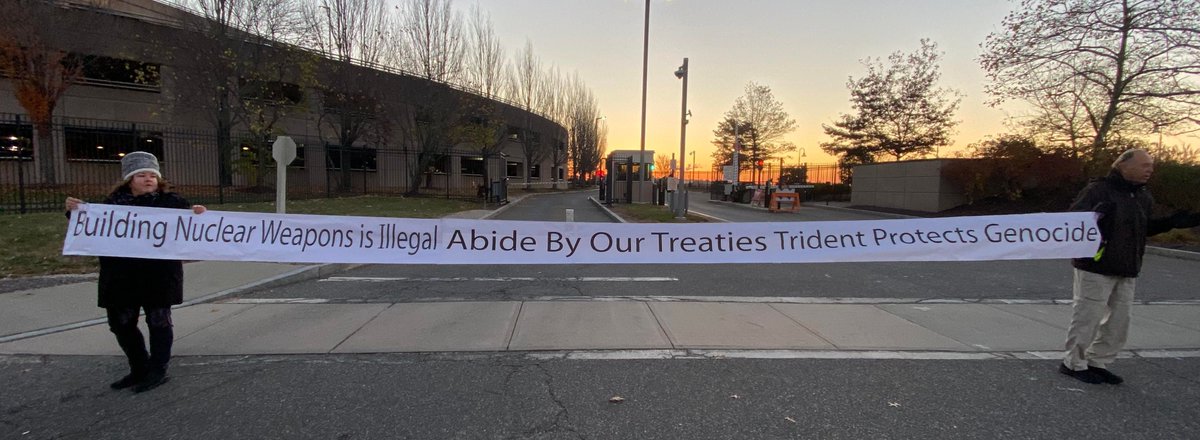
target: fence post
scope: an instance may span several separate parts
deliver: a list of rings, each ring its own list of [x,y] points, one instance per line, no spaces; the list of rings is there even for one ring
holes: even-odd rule
[[[23,144],[18,144],[18,150],[16,160],[16,164],[18,172],[19,208],[19,214],[27,214],[27,207],[26,203],[23,166],[23,159],[22,155],[24,148]],[[21,123],[20,115],[14,115],[15,124],[19,134]]]
[[[225,204],[224,195],[224,186],[222,169],[223,165],[222,160],[222,154],[220,150],[222,147],[220,139],[221,135],[218,131],[216,142],[217,163],[218,191],[218,204]]]
[[[328,142],[323,142],[322,155],[324,159],[322,162],[325,163],[325,168],[324,172],[326,184],[326,198],[332,198],[331,188],[330,181],[330,170],[331,160],[329,157],[329,146]]]

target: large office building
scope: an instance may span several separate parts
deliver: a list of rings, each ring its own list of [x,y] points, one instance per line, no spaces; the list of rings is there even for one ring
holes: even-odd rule
[[[564,179],[566,128],[535,111],[457,86],[389,68],[339,61],[318,53],[274,41],[248,38],[236,50],[254,58],[234,58],[274,63],[267,73],[235,79],[245,89],[222,102],[213,91],[214,63],[230,62],[203,49],[213,38],[197,30],[203,22],[200,15],[150,0],[109,0],[101,4],[75,0],[58,3],[49,21],[57,29],[37,29],[50,46],[69,54],[83,69],[55,106],[52,130],[53,155],[42,154],[28,113],[15,96],[12,81],[0,80],[0,167],[2,187],[26,189],[52,185],[95,193],[111,186],[118,173],[120,157],[131,151],[146,150],[160,157],[166,178],[203,199],[261,193],[274,184],[274,167],[269,158],[269,145],[276,136],[291,136],[298,144],[297,159],[287,167],[289,191],[297,194],[394,193],[474,194],[487,180],[509,179],[509,184],[550,185]],[[463,137],[461,128],[471,124],[503,131],[499,136]],[[53,178],[43,176],[52,165]]]

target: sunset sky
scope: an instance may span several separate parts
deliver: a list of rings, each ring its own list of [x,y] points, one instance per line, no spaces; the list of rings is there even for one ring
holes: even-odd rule
[[[915,51],[921,38],[930,37],[944,53],[941,84],[963,92],[955,144],[942,150],[942,155],[1002,131],[1006,113],[1020,111],[1016,104],[997,109],[985,105],[984,75],[976,61],[985,35],[998,28],[1001,20],[1015,3],[1004,0],[801,0],[783,1],[651,0],[646,148],[661,154],[678,153],[681,82],[672,75],[685,56],[689,58],[690,71],[688,105],[693,114],[687,133],[688,152],[695,148],[700,170],[711,166],[713,129],[750,80],[770,86],[798,126],[788,139],[803,149],[808,163],[834,163],[818,146],[826,139],[820,126],[849,111],[847,82],[849,76],[861,77],[865,71],[859,60],[868,57],[885,57],[896,50]],[[609,130],[608,150],[639,148],[644,0],[478,0],[482,8],[491,14],[493,24],[510,56],[529,39],[541,60],[568,72],[577,71],[596,95]],[[461,0],[455,6],[466,12],[474,0]],[[798,152],[785,160],[787,164],[796,163]]]

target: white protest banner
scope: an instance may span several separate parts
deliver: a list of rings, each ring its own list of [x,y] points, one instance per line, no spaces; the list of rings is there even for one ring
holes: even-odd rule
[[[620,224],[328,216],[210,211],[196,216],[187,210],[89,204],[71,214],[63,250],[64,255],[118,256],[167,259],[325,263],[445,264],[766,263],[902,261],[963,261],[1089,257],[1098,249],[1100,236],[1092,213],[1061,213],[866,221],[679,224]]]

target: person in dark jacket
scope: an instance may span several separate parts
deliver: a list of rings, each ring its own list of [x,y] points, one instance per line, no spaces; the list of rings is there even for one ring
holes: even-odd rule
[[[139,393],[153,389],[167,381],[166,372],[173,342],[173,324],[171,318],[171,306],[182,303],[183,291],[183,270],[181,261],[175,260],[111,257],[99,257],[100,268],[98,286],[98,306],[106,309],[108,325],[128,359],[130,373],[109,385],[114,389],[130,388]],[[102,202],[106,204],[166,208],[191,209],[194,214],[206,212],[205,206],[191,204],[178,194],[169,191],[169,184],[162,178],[157,159],[153,154],[145,152],[132,152],[121,159],[123,181]],[[140,310],[145,310],[150,349],[148,354],[145,341],[137,326]],[[83,204],[82,200],[68,196],[64,205],[68,213]]]
[[[1200,225],[1200,215],[1181,210],[1166,218],[1150,218],[1153,199],[1145,186],[1153,172],[1154,160],[1146,150],[1134,149],[1123,152],[1114,162],[1110,173],[1105,177],[1093,180],[1079,194],[1069,210],[1097,212],[1102,243],[1094,257],[1074,259],[1073,314],[1067,338],[1065,357],[1058,371],[1084,382],[1094,384],[1102,383],[1119,384],[1124,379],[1105,368],[1114,361],[1126,342],[1136,279],[1141,269],[1147,237],[1178,228],[1188,228]]]

